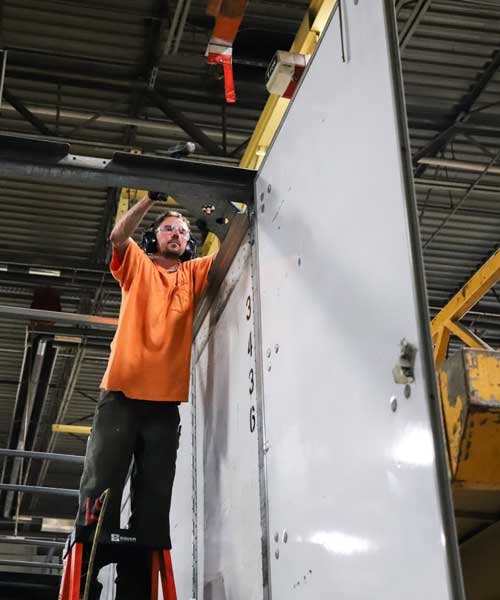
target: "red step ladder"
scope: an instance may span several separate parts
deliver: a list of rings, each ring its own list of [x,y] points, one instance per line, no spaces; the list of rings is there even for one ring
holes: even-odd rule
[[[64,554],[64,563],[63,572],[58,600],[80,600],[83,552],[84,546],[92,541],[92,533],[86,528],[77,526],[68,540]],[[170,551],[166,549],[152,549],[151,596],[151,600],[158,600],[159,579],[160,577],[164,600],[177,600],[177,596]],[[110,534],[103,533],[99,539],[103,539],[102,545],[111,545],[115,548],[121,544],[114,541],[108,544],[107,540],[120,535],[116,533]],[[128,547],[135,545],[127,530],[120,530],[127,541],[124,545]]]

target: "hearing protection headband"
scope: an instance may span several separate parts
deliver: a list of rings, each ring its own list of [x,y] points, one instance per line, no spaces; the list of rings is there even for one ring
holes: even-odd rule
[[[152,226],[143,231],[140,245],[146,254],[155,254],[158,250],[158,244],[155,227]],[[197,244],[191,233],[187,242],[185,252],[180,257],[180,261],[184,262],[191,259],[195,256]]]

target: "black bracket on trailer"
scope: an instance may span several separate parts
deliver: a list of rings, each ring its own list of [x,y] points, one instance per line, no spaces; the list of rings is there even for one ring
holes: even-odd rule
[[[11,177],[49,179],[56,179],[64,183],[93,187],[128,187],[163,191],[173,197],[199,220],[199,225],[214,233],[221,239],[225,237],[232,219],[240,211],[237,205],[253,203],[255,171],[236,167],[177,158],[121,152],[115,152],[111,159],[71,154],[69,144],[62,142],[42,140],[26,137],[0,134],[0,177]]]

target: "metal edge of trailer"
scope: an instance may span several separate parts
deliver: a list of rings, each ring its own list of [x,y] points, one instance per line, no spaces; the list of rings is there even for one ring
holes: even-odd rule
[[[266,463],[267,441],[266,435],[264,393],[263,359],[261,305],[260,296],[257,229],[254,210],[253,206],[250,213],[250,225],[252,250],[251,258],[254,317],[254,335],[256,388],[257,392],[256,399],[258,446],[258,457],[259,485],[262,539],[261,543],[263,587],[263,600],[272,600],[272,591],[270,574],[271,570],[269,513],[268,506],[268,480]]]
[[[192,342],[193,351],[191,360],[190,377],[191,388],[190,392],[192,453],[192,471],[191,475],[192,487],[192,596],[196,599],[199,580],[198,560],[199,556],[198,543],[199,539],[198,526],[198,503],[199,505],[197,474],[198,463],[197,406],[196,396],[197,392],[196,378],[196,367],[199,358],[203,351],[206,341],[201,347],[196,343],[196,339],[210,311],[216,302],[221,291],[221,287],[241,246],[248,228],[248,214],[240,211],[235,217],[223,242],[215,260],[209,278],[209,282],[194,315]],[[206,334],[207,341],[215,324],[212,324]],[[231,289],[221,304],[227,303]]]
[[[254,294],[253,284],[254,278],[252,271],[252,239],[251,232],[248,228],[249,218],[248,214],[241,214],[240,226],[234,233],[232,243],[229,235],[225,243],[225,254],[222,258],[226,268],[217,270],[218,275],[211,282],[212,293],[204,297],[205,309],[198,313],[198,324],[195,336],[191,367],[192,435],[194,451],[193,463],[193,598],[197,597],[205,585],[214,585],[215,580],[201,581],[202,573],[206,574],[204,566],[206,548],[210,539],[202,529],[205,510],[203,499],[204,484],[200,480],[200,473],[195,472],[204,466],[198,461],[203,455],[203,435],[199,435],[203,428],[202,422],[204,417],[203,400],[203,390],[198,385],[199,363],[205,355],[210,340],[219,339],[227,329],[220,330],[221,322],[227,310],[234,310],[235,295],[238,291],[242,278],[248,279],[248,289],[244,296],[251,300]],[[261,503],[259,485],[259,437],[253,443],[255,447],[255,485],[254,489],[255,509],[255,536],[253,540],[256,552],[261,548],[263,537],[260,528],[260,507]],[[261,575],[262,569],[259,554],[253,553],[255,565]],[[244,342],[246,357],[247,343],[246,336],[241,337],[237,332],[238,339]],[[245,311],[251,307],[245,302]],[[254,340],[253,323],[252,318],[252,337]],[[255,371],[255,360],[253,360],[253,371]],[[260,587],[258,598],[262,598]]]
[[[392,74],[393,96],[396,108],[397,127],[404,184],[411,260],[417,314],[419,323],[420,343],[420,350],[422,358],[422,368],[425,375],[424,382],[436,452],[437,485],[440,499],[441,517],[446,538],[446,552],[448,559],[451,593],[456,600],[465,600],[465,592],[458,545],[458,540],[454,517],[451,490],[449,480],[444,430],[438,392],[430,331],[430,319],[421,246],[410,153],[410,144],[403,87],[396,18],[393,3],[389,0],[384,0],[385,17],[388,49]]]
[[[239,250],[249,226],[247,212],[238,212],[234,218],[227,235],[223,242],[212,267],[212,271],[209,276],[209,283],[197,308],[193,325],[193,339],[196,337],[207,315],[216,299],[221,286]],[[224,299],[227,300],[230,294]]]
[[[192,587],[191,592],[192,598],[196,598],[198,585],[198,497],[197,474],[197,424],[196,401],[196,367],[199,355],[194,341],[195,337],[193,334],[193,354],[191,362],[190,375],[191,388],[190,395],[191,419],[191,440],[192,438],[191,450],[192,454],[191,459],[192,469],[191,474],[192,496],[192,538],[191,542],[192,568],[192,579],[191,583]]]

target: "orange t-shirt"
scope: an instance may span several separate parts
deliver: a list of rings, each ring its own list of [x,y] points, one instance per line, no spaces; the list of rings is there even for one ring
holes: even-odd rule
[[[112,391],[121,391],[128,397],[132,399],[182,402],[188,399],[193,317],[196,303],[200,298],[207,283],[208,273],[213,261],[213,256],[190,260],[180,264],[178,271],[170,273],[158,266],[131,239],[121,264],[115,252],[109,270],[121,285],[122,297],[118,326],[111,347],[109,362],[100,387]]]

